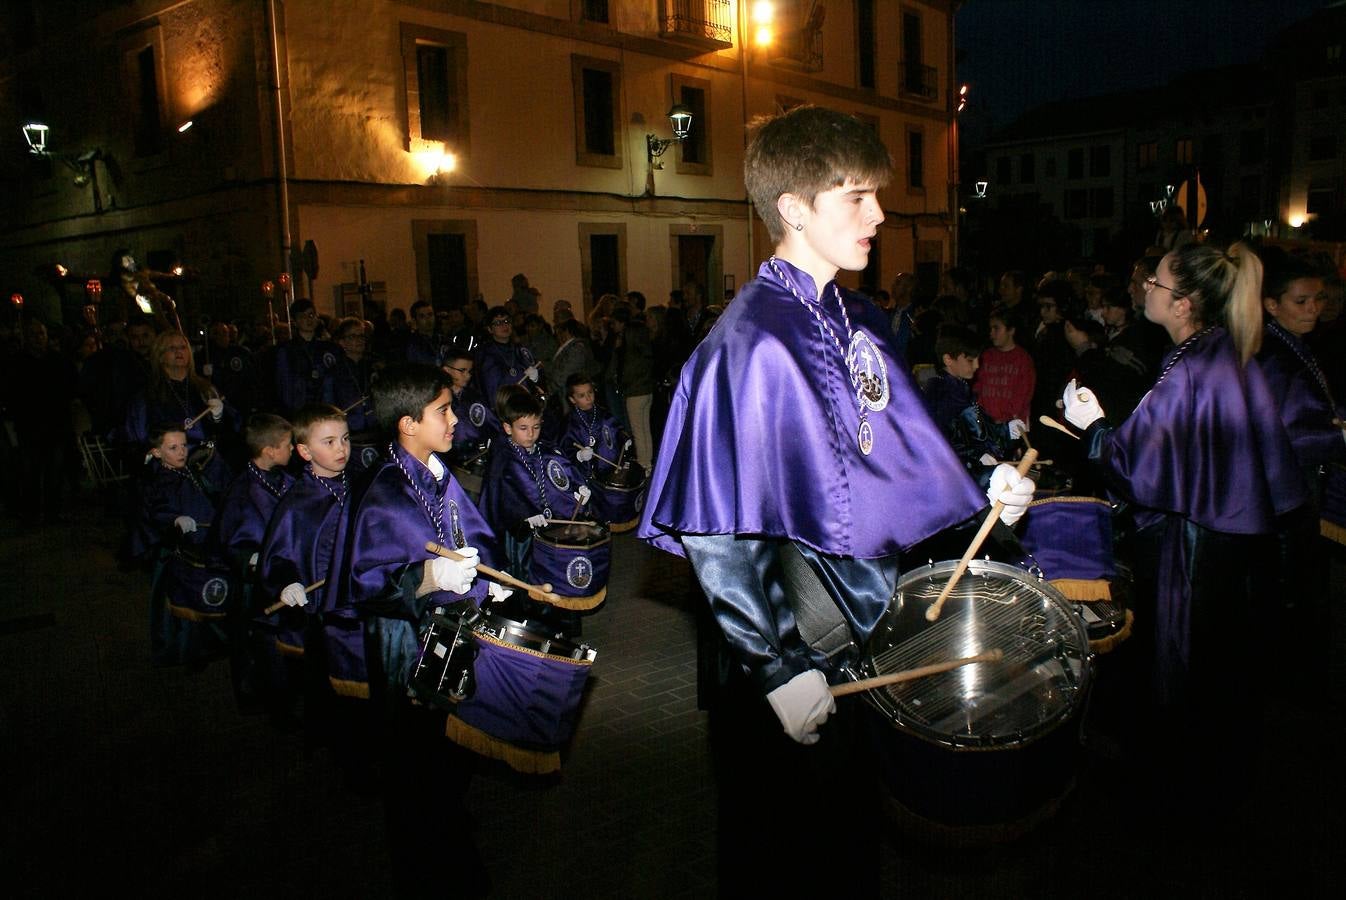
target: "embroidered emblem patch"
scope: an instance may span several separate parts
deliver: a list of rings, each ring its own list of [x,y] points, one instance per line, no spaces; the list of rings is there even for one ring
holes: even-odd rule
[[[579,556],[569,562],[566,571],[567,582],[573,587],[582,589],[587,587],[591,584],[593,577],[593,565],[587,557]]]
[[[220,577],[213,577],[202,586],[201,599],[205,605],[213,608],[221,606],[227,599],[229,591],[228,581]]]
[[[242,358],[237,356],[230,359],[229,364],[230,369],[235,372],[241,372],[243,367],[243,362]]]
[[[334,354],[330,352],[325,352],[323,355],[322,360],[325,367],[330,368],[334,367],[336,360]]]
[[[876,412],[885,409],[890,399],[890,387],[886,365],[880,353],[870,337],[863,331],[856,329],[853,334],[847,356],[848,361],[859,382],[857,388],[860,400],[868,409]]]
[[[552,459],[547,462],[546,467],[547,476],[551,482],[558,490],[567,491],[570,489],[570,481],[567,474],[559,461],[555,459]]]
[[[361,449],[360,454],[360,459],[361,463],[365,468],[369,468],[375,465],[379,460],[380,456],[380,452],[378,448],[372,446],[368,446]]]
[[[450,523],[451,533],[456,548],[463,548],[467,544],[461,521],[461,517],[457,503],[453,500],[449,500]]]
[[[468,416],[470,421],[474,426],[479,427],[483,426],[486,416],[486,410],[483,403],[475,402],[470,406]]]

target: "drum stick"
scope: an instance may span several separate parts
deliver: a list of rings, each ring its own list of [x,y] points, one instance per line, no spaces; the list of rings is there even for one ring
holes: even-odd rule
[[[184,431],[188,431],[204,418],[210,411],[209,407],[208,407],[193,418],[187,421],[184,426]]]
[[[997,499],[993,504],[988,515],[960,560],[954,572],[935,601],[926,611],[925,615],[928,621],[933,622],[937,620],[942,610],[943,605],[966,570],[971,560],[976,554],[994,526],[1005,504]],[[1016,471],[1021,477],[1025,476],[1037,458],[1037,450],[1029,449],[1023,456]]]
[[[615,468],[617,464],[603,456],[599,454],[595,451],[593,455],[603,462]],[[585,449],[585,445],[581,444],[578,442],[572,442],[577,449]]]
[[[265,609],[263,614],[268,616],[273,614],[286,606],[285,601],[277,601]],[[321,587],[325,584],[326,579],[319,579],[319,580],[305,587],[303,591],[307,594]]]
[[[347,414],[357,407],[364,403],[368,400],[368,395],[362,396],[353,403],[343,409],[341,413]]]
[[[1043,424],[1061,432],[1073,438],[1078,440],[1079,436],[1075,434],[1066,427],[1046,415],[1041,415],[1039,421]]]
[[[998,648],[981,654],[942,662],[843,684],[832,686],[828,689],[833,697],[840,697],[949,671],[971,664],[985,662],[997,662],[1003,659],[1003,651]]]
[[[589,521],[569,519],[562,519],[555,518],[547,520],[549,524],[596,526],[598,523],[595,521]]]
[[[1054,460],[1047,459],[1049,460],[1039,460],[1035,462],[1035,466],[1042,467],[1054,465]],[[1019,460],[997,460],[995,465],[1004,464],[1017,465]]]
[[[524,590],[534,599],[544,602],[554,603],[563,599],[553,593],[551,584],[532,585],[505,573],[479,563],[477,567],[478,572],[499,583]],[[460,560],[464,558],[449,548],[433,542],[427,542],[425,546],[426,551],[450,559]]]

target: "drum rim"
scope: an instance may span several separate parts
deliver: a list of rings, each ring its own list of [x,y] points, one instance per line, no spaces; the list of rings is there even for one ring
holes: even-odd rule
[[[1082,712],[1094,677],[1094,656],[1080,610],[1046,579],[1011,564],[975,559],[969,562],[966,577],[989,573],[1012,577],[1014,581],[1031,585],[1058,605],[1063,621],[1068,622],[1076,632],[1080,670],[1073,693],[1055,714],[1045,718],[1028,731],[1014,735],[957,735],[938,731],[909,717],[903,707],[883,690],[865,691],[866,702],[890,725],[904,734],[960,752],[1001,750],[1028,746],[1051,735]],[[891,614],[892,602],[907,585],[957,568],[958,560],[928,563],[904,573],[897,581],[889,608],[880,619],[880,624]],[[849,679],[855,681],[880,674],[873,666],[872,634],[859,665],[842,670]]]
[[[597,652],[587,644],[574,642],[570,638],[549,636],[528,627],[520,621],[487,610],[478,610],[478,614],[470,625],[473,633],[492,638],[497,642],[532,651],[542,655],[572,662],[592,661]],[[564,652],[556,652],[558,648]],[[542,646],[550,648],[544,650]]]
[[[593,525],[578,526],[561,524],[545,526],[534,533],[533,538],[552,548],[583,551],[605,546],[611,543],[611,528],[607,525],[600,522]],[[593,542],[583,544],[547,539],[544,533],[552,527],[562,529],[580,527],[593,528],[603,532],[603,537]]]

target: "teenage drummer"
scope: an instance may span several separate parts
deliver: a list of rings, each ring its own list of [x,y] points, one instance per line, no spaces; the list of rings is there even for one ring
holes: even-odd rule
[[[878,193],[891,176],[892,160],[872,127],[840,112],[806,105],[755,124],[744,164],[748,193],[776,248],[682,367],[638,534],[657,546],[689,558],[736,665],[721,695],[720,733],[711,735],[726,776],[721,778],[721,890],[760,891],[761,868],[746,865],[733,846],[748,829],[770,830],[774,858],[791,860],[793,886],[800,891],[834,892],[840,877],[853,892],[855,873],[864,873],[859,893],[877,893],[872,830],[874,773],[858,761],[860,715],[840,715],[817,747],[792,746],[779,730],[803,746],[819,742],[819,729],[836,709],[828,685],[840,678],[836,665],[802,639],[781,575],[780,551],[792,543],[818,575],[860,648],[887,606],[898,577],[900,552],[942,530],[967,522],[988,504],[932,421],[895,351],[889,326],[880,309],[836,283],[837,272],[864,270],[883,215]],[[1006,465],[992,479],[991,495],[1005,501],[1009,520],[1023,513],[1034,487]],[[786,823],[764,823],[761,813],[785,802],[799,809]],[[854,661],[853,649],[835,658]]]

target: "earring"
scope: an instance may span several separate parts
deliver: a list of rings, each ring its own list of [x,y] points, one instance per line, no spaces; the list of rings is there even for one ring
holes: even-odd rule
[[[797,231],[802,231],[804,227],[802,223],[795,223],[792,227]]]

